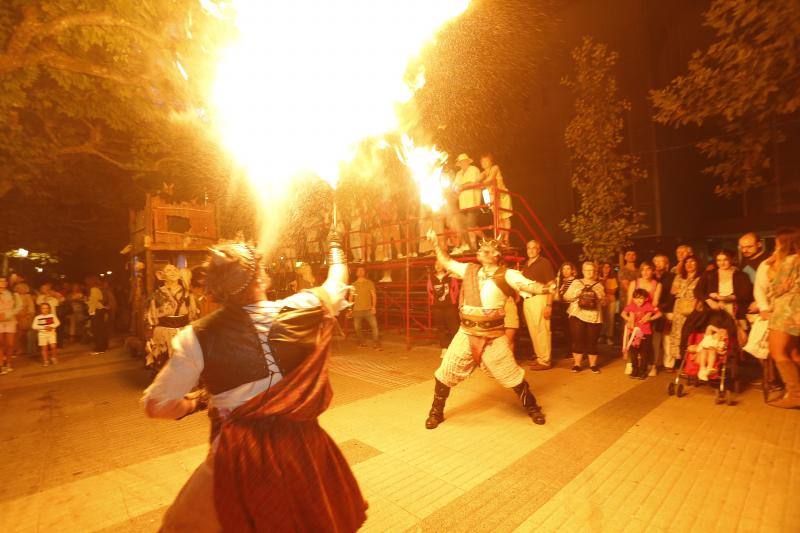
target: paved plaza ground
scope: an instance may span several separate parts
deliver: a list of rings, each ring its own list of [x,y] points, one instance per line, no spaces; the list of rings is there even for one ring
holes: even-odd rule
[[[380,353],[343,341],[336,347],[330,366],[335,401],[320,421],[346,454],[371,508],[364,531],[598,531],[621,532],[800,531],[800,503],[789,496],[800,494],[800,412],[766,407],[758,390],[745,390],[736,406],[715,405],[709,388],[692,389],[685,399],[667,396],[668,374],[638,382],[623,375],[621,359],[609,359],[600,375],[570,373],[566,360],[550,371],[527,374],[547,414],[546,426],[534,426],[511,394],[478,372],[452,392],[443,425],[432,431],[423,426],[433,392],[432,373],[439,361],[438,349],[419,346],[408,352],[401,343],[388,343]],[[15,373],[0,377],[0,531],[82,532],[87,531],[129,532],[156,531],[162,514],[207,451],[207,417],[197,414],[178,422],[145,419],[137,400],[150,375],[118,348],[96,357],[81,348],[66,349],[59,366],[46,368],[20,356]]]

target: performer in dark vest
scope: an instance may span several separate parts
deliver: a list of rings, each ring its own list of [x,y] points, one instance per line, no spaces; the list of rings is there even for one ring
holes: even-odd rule
[[[145,392],[143,400],[148,416],[178,419],[204,407],[201,400],[186,396],[202,378],[210,397],[211,445],[207,460],[197,468],[165,514],[161,531],[325,531],[348,532],[357,530],[365,520],[366,504],[347,462],[332,439],[318,424],[317,417],[328,407],[332,394],[327,372],[330,341],[336,313],[345,306],[347,268],[338,238],[331,237],[328,278],[323,285],[278,301],[265,300],[269,281],[256,251],[244,244],[229,244],[212,248],[207,267],[207,291],[224,306],[182,330],[175,338],[173,356]]]
[[[502,385],[514,391],[534,423],[545,424],[545,417],[526,380],[524,370],[516,363],[508,338],[504,333],[505,303],[508,297],[518,292],[524,297],[546,293],[552,288],[526,278],[517,270],[509,269],[500,264],[502,256],[502,243],[497,240],[483,240],[477,253],[478,264],[461,263],[452,259],[438,245],[435,233],[430,231],[427,236],[435,248],[438,261],[453,274],[463,279],[459,307],[461,326],[449,346],[439,367],[435,372],[435,387],[433,403],[426,422],[426,429],[436,428],[444,419],[444,407],[451,388],[467,378],[477,365]]]

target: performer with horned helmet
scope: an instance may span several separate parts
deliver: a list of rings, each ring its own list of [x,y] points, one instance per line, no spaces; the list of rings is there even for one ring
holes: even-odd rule
[[[449,271],[463,280],[460,296],[459,310],[461,323],[459,330],[451,342],[439,367],[435,372],[435,387],[433,403],[425,424],[428,429],[436,428],[444,419],[444,407],[451,388],[466,379],[477,365],[504,387],[512,389],[535,424],[545,424],[545,417],[525,378],[525,372],[516,362],[504,326],[504,309],[507,298],[517,292],[524,297],[546,293],[552,288],[526,278],[518,270],[508,269],[502,263],[503,244],[496,239],[482,241],[477,252],[478,264],[457,262],[439,247],[436,234],[432,230],[426,235],[436,251],[438,260]]]
[[[270,280],[264,270],[261,257],[251,247],[240,243],[212,247],[206,275],[206,290],[224,306],[190,325],[175,336],[173,356],[144,394],[145,411],[151,417],[178,419],[203,408],[203,400],[186,396],[201,378],[210,396],[211,446],[207,460],[195,471],[165,514],[161,531],[355,531],[364,523],[366,506],[352,472],[336,444],[318,424],[317,418],[329,405],[332,395],[327,370],[330,342],[337,312],[345,307],[348,274],[339,238],[331,235],[328,278],[322,285],[278,301],[268,301],[265,296]]]

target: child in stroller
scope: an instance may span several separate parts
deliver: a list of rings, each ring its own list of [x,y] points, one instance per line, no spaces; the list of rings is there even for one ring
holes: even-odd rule
[[[634,290],[631,303],[624,308],[621,315],[626,322],[623,346],[623,353],[631,365],[630,378],[646,379],[649,367],[653,363],[652,328],[652,321],[662,316],[660,311],[649,302],[649,294],[647,290],[639,288]]]
[[[717,403],[733,403],[729,395],[729,385],[734,376],[730,370],[735,370],[735,360],[732,356],[738,350],[737,326],[733,317],[724,310],[713,310],[700,303],[698,308],[689,315],[681,331],[680,353],[682,354],[681,368],[674,381],[669,384],[668,393],[683,396],[683,384],[679,382],[684,379],[691,384],[700,381],[707,382],[712,380],[720,382]],[[728,366],[732,361],[734,365],[729,371]]]
[[[717,355],[724,357],[728,351],[729,336],[726,329],[709,324],[706,328],[704,335],[698,345],[696,345],[695,360],[698,364],[697,377],[702,381],[708,381],[709,375],[717,373]]]

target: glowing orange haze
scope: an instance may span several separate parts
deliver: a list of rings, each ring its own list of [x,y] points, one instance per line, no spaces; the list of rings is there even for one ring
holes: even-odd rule
[[[335,187],[341,166],[352,159],[360,143],[368,138],[401,132],[404,117],[398,116],[400,108],[425,81],[422,72],[409,67],[445,23],[464,12],[470,0],[233,0],[239,35],[222,54],[210,97],[222,140],[257,188],[273,197],[297,174],[316,174]]]

